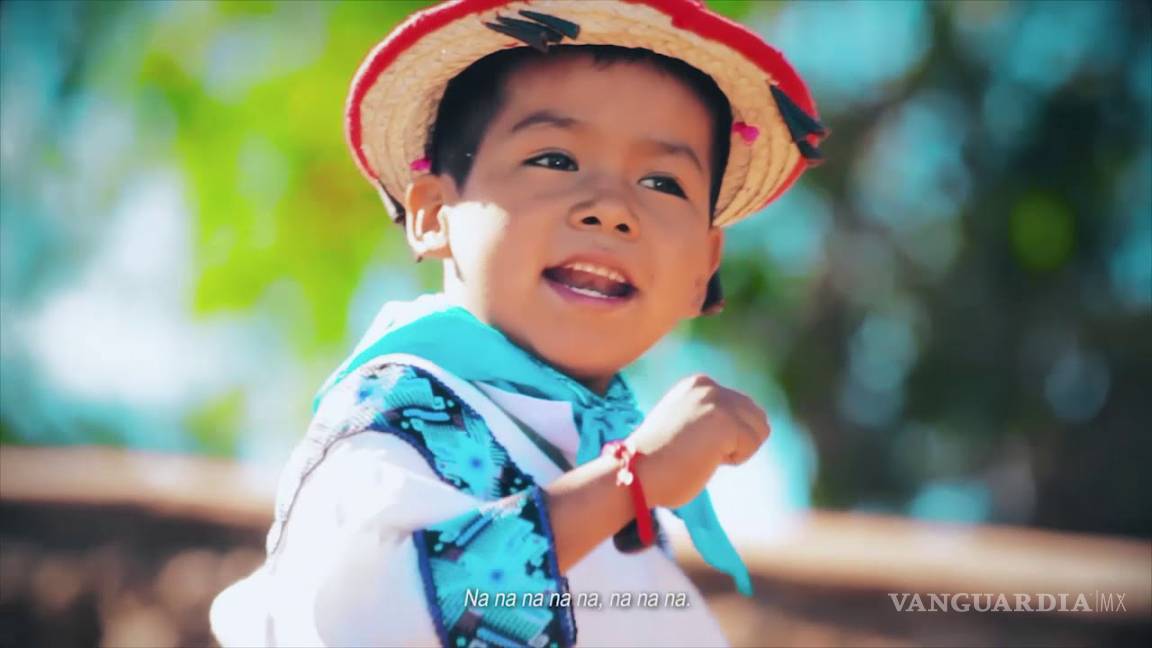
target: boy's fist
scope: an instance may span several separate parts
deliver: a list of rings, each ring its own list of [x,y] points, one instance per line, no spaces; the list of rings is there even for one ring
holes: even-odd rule
[[[719,464],[739,464],[751,457],[771,433],[766,413],[748,397],[740,392],[723,387],[705,375],[698,374],[681,380],[668,391],[630,437],[636,448],[647,456],[637,462],[636,470],[651,505],[676,508],[692,500],[703,489]]]

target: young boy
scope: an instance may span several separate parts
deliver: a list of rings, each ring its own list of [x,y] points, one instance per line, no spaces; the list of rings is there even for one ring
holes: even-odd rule
[[[752,33],[709,12],[696,0],[510,2],[506,0],[456,0],[416,14],[371,52],[354,81],[347,107],[348,141],[364,173],[376,185],[418,259],[438,259],[444,266],[444,292],[385,306],[357,349],[318,395],[316,416],[283,477],[264,568],[220,595],[212,610],[213,629],[225,645],[443,645],[447,646],[722,645],[725,640],[696,590],[665,552],[644,549],[657,540],[650,507],[675,508],[704,558],[751,593],[747,571],[716,520],[704,486],[719,464],[741,464],[770,434],[766,414],[747,397],[699,375],[682,380],[644,417],[619,373],[685,318],[716,310],[723,229],[782,193],[818,154],[814,145],[823,133],[804,85],[781,57]],[[612,605],[617,592],[657,592],[659,607]],[[671,606],[665,593],[686,595]]]

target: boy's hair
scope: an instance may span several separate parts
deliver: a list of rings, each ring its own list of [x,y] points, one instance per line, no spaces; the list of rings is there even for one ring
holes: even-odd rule
[[[594,65],[604,67],[617,63],[637,63],[647,65],[681,82],[694,92],[712,117],[709,212],[713,218],[728,159],[733,118],[729,101],[711,77],[681,60],[655,53],[650,50],[609,45],[552,46],[546,54],[525,46],[498,51],[480,59],[461,72],[448,83],[429,134],[426,154],[432,174],[448,173],[462,189],[467,182],[477,150],[488,127],[503,105],[505,84],[514,72],[533,61],[557,60],[563,57],[591,55]],[[718,281],[712,278],[704,306],[705,311],[722,299]]]

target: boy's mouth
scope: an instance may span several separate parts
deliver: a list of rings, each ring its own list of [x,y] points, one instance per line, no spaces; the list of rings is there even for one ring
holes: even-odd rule
[[[625,300],[635,295],[636,289],[624,274],[610,267],[588,262],[577,261],[545,269],[543,275],[547,280],[579,295],[602,300]]]

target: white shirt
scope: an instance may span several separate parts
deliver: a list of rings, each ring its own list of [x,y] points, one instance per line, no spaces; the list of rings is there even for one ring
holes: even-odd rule
[[[364,432],[336,441],[299,489],[277,549],[262,568],[217,596],[211,611],[212,629],[223,646],[385,645],[435,646],[440,644],[427,604],[411,532],[462,514],[484,503],[442,481],[416,449],[392,434]],[[699,592],[670,557],[655,548],[636,554],[620,554],[609,538],[566,573],[573,601],[590,602],[590,593],[598,593],[600,608],[574,606],[578,646],[723,646],[728,644]],[[553,444],[574,464],[578,438],[568,403],[533,398],[484,385],[479,388],[413,356],[389,356],[393,360],[428,370],[476,409],[519,468],[544,487],[562,473],[507,417],[506,410]],[[650,608],[635,606],[638,592],[657,593],[661,605]],[[613,605],[613,593],[631,593],[633,607]],[[679,599],[686,607],[666,605]]]

